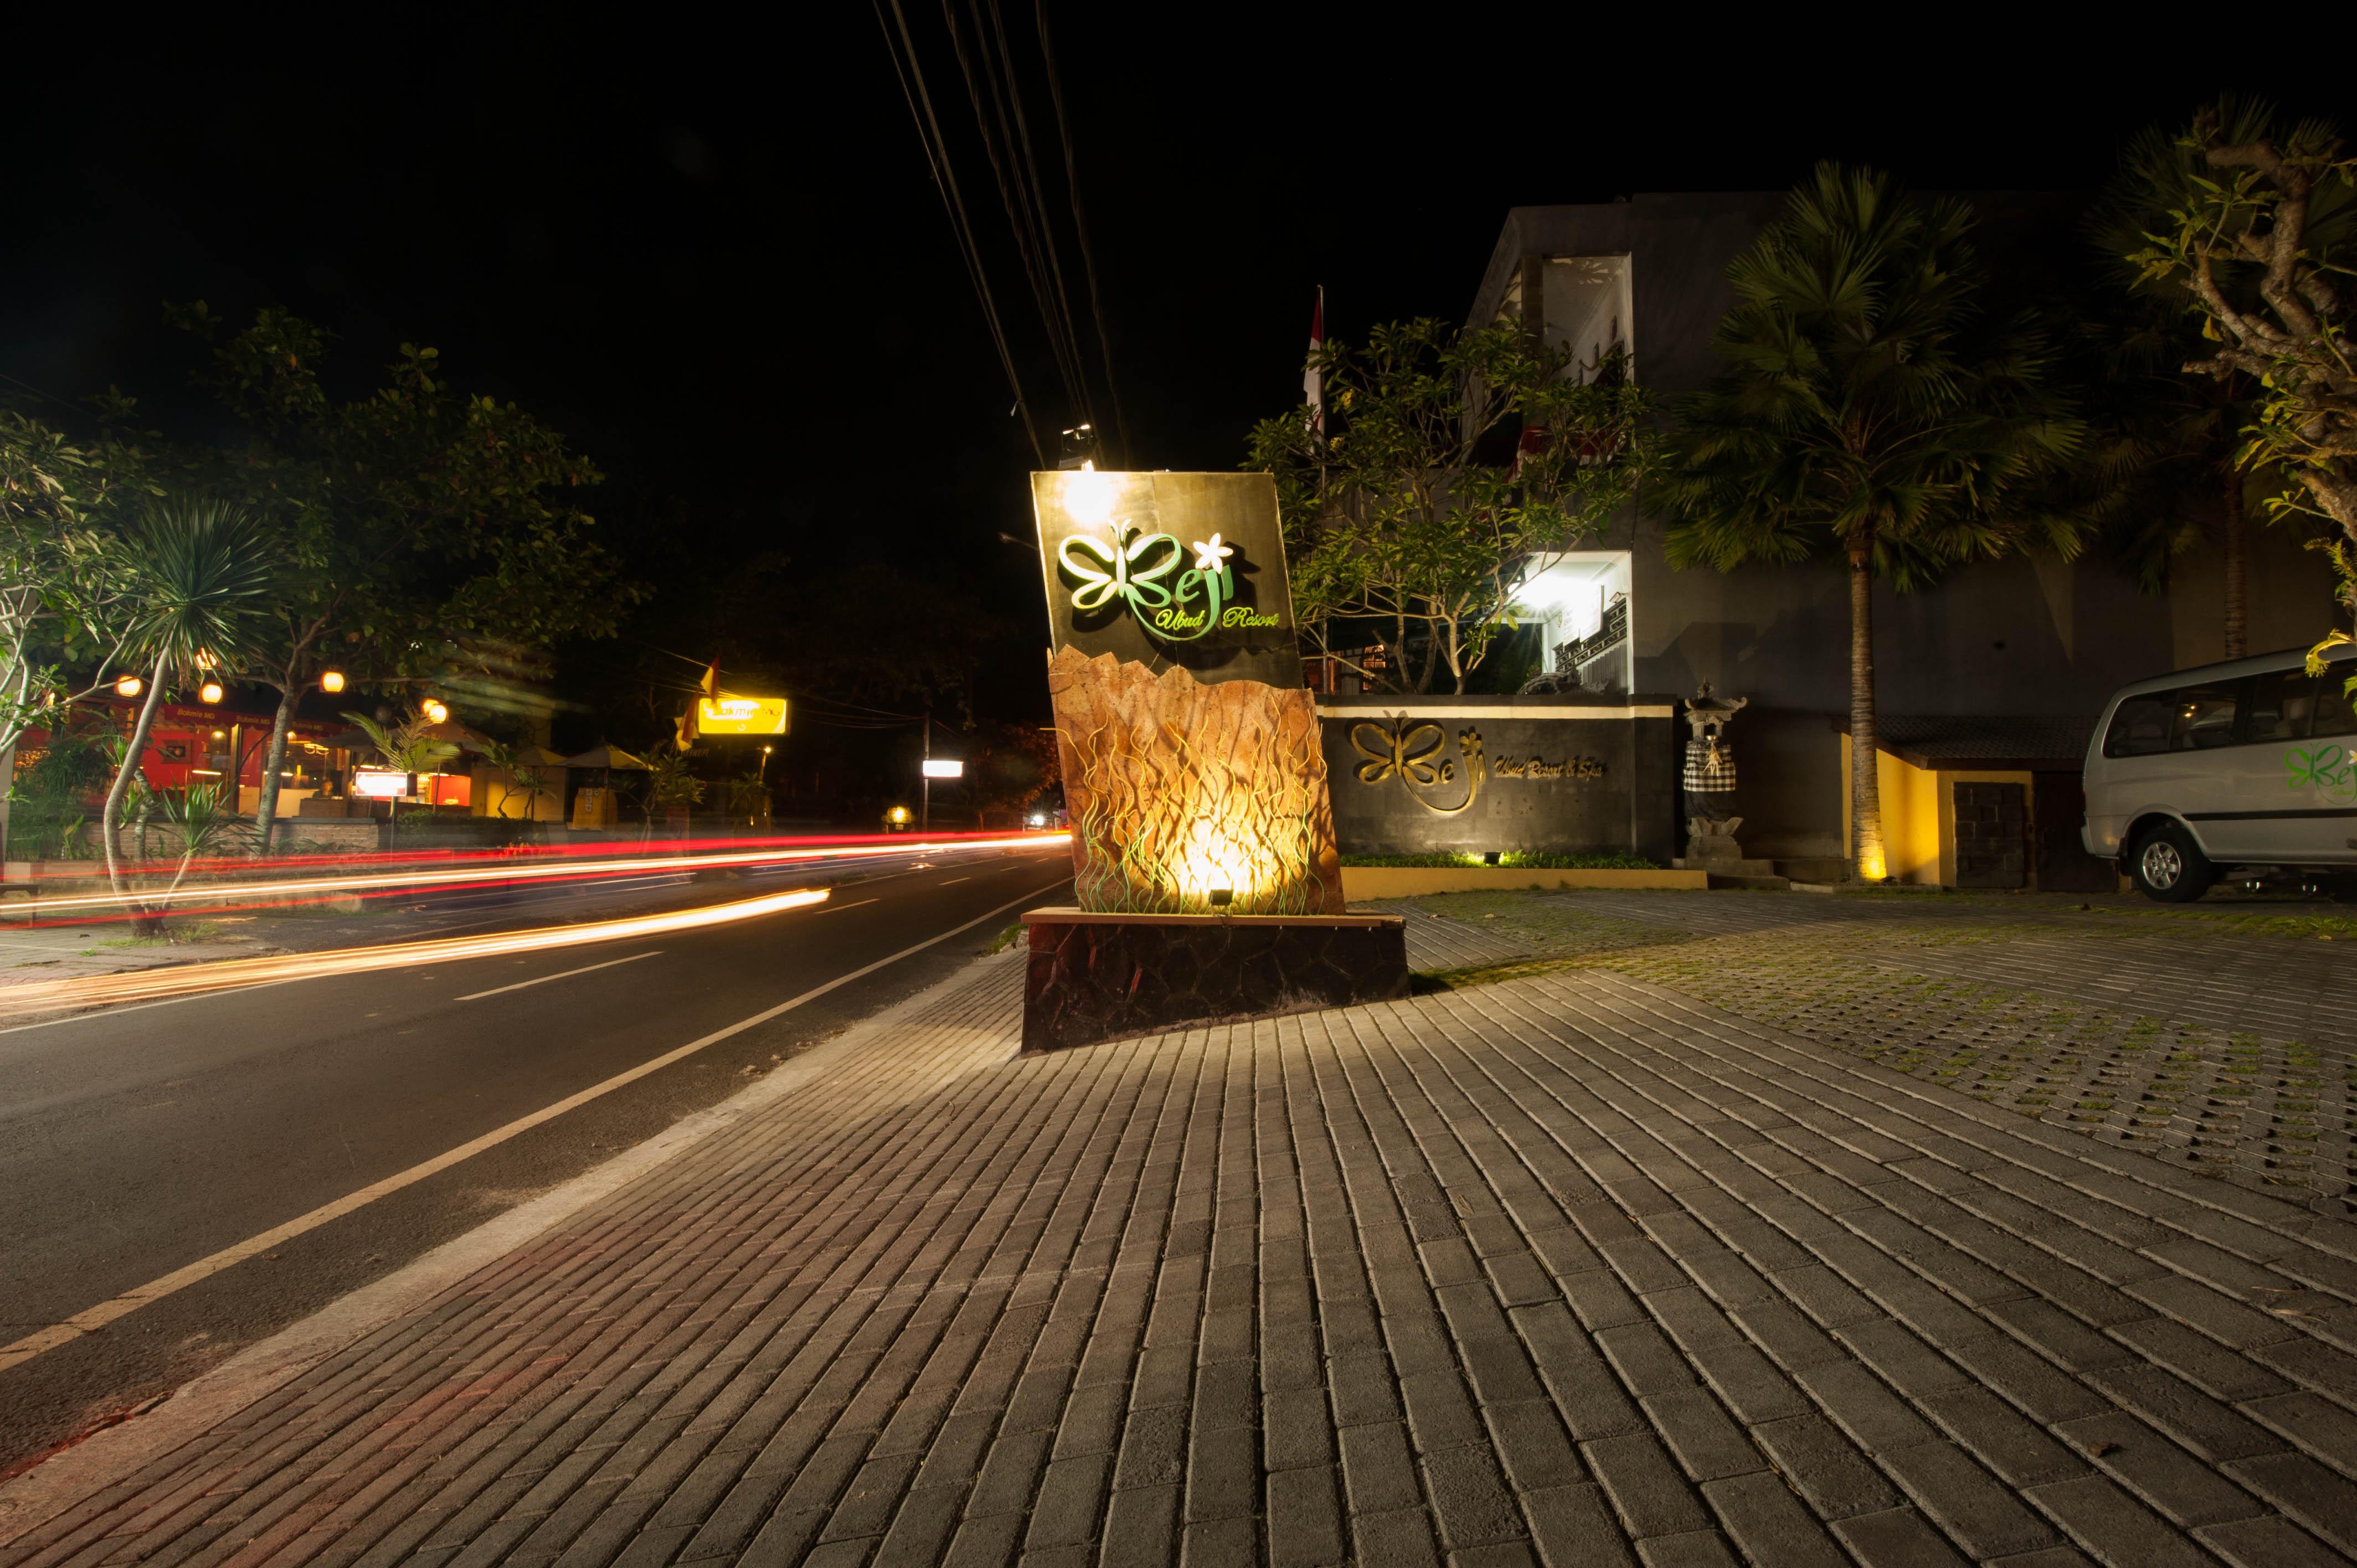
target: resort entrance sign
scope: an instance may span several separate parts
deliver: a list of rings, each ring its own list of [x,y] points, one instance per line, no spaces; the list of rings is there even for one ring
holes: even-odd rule
[[[1051,648],[1073,647],[1089,657],[1108,653],[1159,670],[1179,665],[1206,683],[1249,678],[1285,688],[1300,685],[1301,674],[1273,488],[1262,475],[1062,470],[1032,476],[1041,557],[1052,627]]]

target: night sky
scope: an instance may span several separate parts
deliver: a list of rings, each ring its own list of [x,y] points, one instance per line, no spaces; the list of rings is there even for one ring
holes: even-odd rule
[[[801,581],[876,556],[976,588],[1028,628],[1038,618],[1036,562],[996,537],[1029,529],[1022,474],[1032,465],[871,9],[793,6],[756,26],[669,11],[415,13],[379,34],[298,37],[286,20],[135,45],[96,38],[19,59],[8,90],[10,218],[0,229],[0,370],[29,408],[71,425],[75,400],[115,382],[177,433],[200,434],[210,414],[187,386],[190,344],[161,324],[159,301],[203,298],[236,323],[262,304],[285,304],[341,335],[330,383],[358,394],[401,340],[435,343],[458,385],[513,398],[566,432],[614,477],[596,510],[634,562],[660,561],[669,593],[765,549],[787,553]],[[1249,422],[1295,401],[1312,285],[1327,285],[1330,331],[1417,313],[1461,318],[1508,207],[1650,190],[1783,188],[1822,156],[1878,162],[1922,187],[2070,188],[2100,183],[2122,137],[2233,84],[2192,68],[2134,70],[2113,50],[2057,57],[2051,37],[1889,45],[1895,65],[1712,35],[1699,12],[1658,34],[1534,27],[1529,7],[1449,10],[1446,38],[1366,27],[1349,8],[1160,7],[1149,34],[1128,7],[1049,6],[1136,467],[1232,467]],[[1041,425],[1069,422],[984,163],[964,139],[958,170]],[[933,8],[909,10],[940,111],[961,138],[974,124]],[[1017,54],[1030,58],[1029,11],[1007,12]],[[1055,147],[1045,92],[1031,101],[1035,134]]]

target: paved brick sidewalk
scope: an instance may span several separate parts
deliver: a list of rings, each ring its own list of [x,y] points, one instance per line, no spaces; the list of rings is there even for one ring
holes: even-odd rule
[[[1011,1061],[1016,962],[987,960],[845,1054],[830,1079],[699,1145],[0,1552],[9,1563],[2334,1563],[2357,1546],[2357,1229],[1736,1017],[1622,974],[1577,971],[1374,1006]]]
[[[2333,906],[2257,899],[2212,903],[2154,917],[2147,907],[2056,899],[1634,893],[1451,896],[1404,901],[1413,965],[1462,977],[1572,964],[1605,966],[1832,1048],[1927,1079],[2017,1112],[2344,1219],[2357,1217],[2357,925]]]

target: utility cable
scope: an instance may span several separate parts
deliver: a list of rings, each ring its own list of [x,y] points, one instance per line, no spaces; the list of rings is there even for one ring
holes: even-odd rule
[[[1080,337],[1072,315],[1060,252],[1054,239],[1046,194],[1032,145],[1013,57],[1006,37],[997,0],[986,0],[992,37],[996,39],[998,69],[1006,81],[1006,106],[1011,112],[1016,143],[1020,147],[1024,181],[1043,245],[1063,342],[1071,364],[1071,376],[1080,392],[1078,409],[1092,428],[1096,416],[1080,348]],[[978,9],[985,0],[970,0]],[[980,29],[980,16],[977,9],[977,33]]]
[[[1106,389],[1114,409],[1124,464],[1130,460],[1129,439],[1114,367],[1111,345],[1082,209],[1074,154],[1045,12],[1045,0],[1035,0],[1035,21],[1065,166],[1067,189],[1098,340],[1103,360]]]
[[[986,324],[1040,469],[1049,467],[1015,365],[948,157],[948,152],[899,1],[888,0],[892,22],[886,23],[884,0],[873,2],[900,84],[925,151],[929,167],[948,210],[956,241],[982,306]],[[894,25],[899,30],[899,44],[894,41]]]
[[[1058,315],[1051,299],[1048,269],[1030,191],[1023,186],[1020,166],[1009,169],[1016,157],[997,76],[987,55],[988,38],[977,16],[975,30],[985,51],[985,68],[998,123],[996,134],[953,5],[953,0],[942,0],[942,17],[974,117],[976,130],[1000,194],[1010,233],[1031,289],[1071,409],[1085,411],[1084,391],[1075,384],[1076,352],[1059,329]]]

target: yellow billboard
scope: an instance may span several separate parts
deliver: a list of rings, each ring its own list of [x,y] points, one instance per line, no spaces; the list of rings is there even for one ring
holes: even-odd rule
[[[788,703],[787,699],[749,697],[724,694],[698,698],[696,731],[705,736],[740,735],[782,735],[788,733]]]

